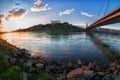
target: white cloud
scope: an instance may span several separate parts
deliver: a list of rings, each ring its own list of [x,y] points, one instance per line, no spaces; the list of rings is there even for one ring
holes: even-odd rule
[[[69,9],[71,10],[66,10],[62,12],[59,12],[59,14],[60,16],[64,15],[68,15],[72,13],[74,10],[75,9]]]
[[[80,11],[80,14],[88,17],[92,17],[95,16],[87,12]]]
[[[19,10],[11,9],[13,10],[9,11],[9,13],[7,17],[5,17],[5,18],[8,22],[10,18],[19,18],[23,16],[25,14],[26,10],[22,9],[17,9]]]
[[[34,3],[34,5],[31,9],[31,11],[46,11],[51,9],[52,8],[48,7],[48,4],[42,4],[42,1],[40,0],[36,0]]]

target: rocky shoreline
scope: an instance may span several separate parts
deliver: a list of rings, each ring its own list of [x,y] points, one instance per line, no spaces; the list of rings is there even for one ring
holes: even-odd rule
[[[14,67],[16,71],[13,71],[15,74],[10,73],[8,77],[8,73],[6,78],[5,72],[2,72],[1,68],[0,70],[1,74],[3,74],[4,75],[0,75],[0,80],[120,80],[120,59],[117,59],[113,61],[108,64],[104,64],[97,62],[92,62],[88,63],[88,64],[83,61],[79,60],[74,65],[71,61],[67,61],[69,62],[63,64],[62,62],[60,63],[57,62],[57,61],[44,58],[40,57],[31,57],[28,50],[24,49],[21,49],[8,43],[4,40],[0,39],[0,41],[1,45],[5,45],[6,46],[1,46],[0,49],[1,52],[0,53],[1,54],[0,59],[3,60],[7,60],[9,65],[8,66],[10,67],[6,68],[6,74],[8,71],[10,72],[13,72],[11,71],[9,71],[9,69],[11,70],[11,67],[15,66]],[[10,75],[14,75],[16,74],[16,77],[14,76],[13,77]],[[1,67],[4,68],[4,66]],[[8,53],[9,51],[9,55]],[[7,68],[8,70],[7,72]]]

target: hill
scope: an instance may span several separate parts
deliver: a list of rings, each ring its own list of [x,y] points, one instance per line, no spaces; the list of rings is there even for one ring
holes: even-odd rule
[[[33,26],[25,29],[20,29],[16,31],[38,31],[51,32],[57,32],[55,31],[60,32],[65,32],[78,31],[83,31],[84,29],[73,25],[65,22],[63,23],[50,24],[42,25],[43,24]]]

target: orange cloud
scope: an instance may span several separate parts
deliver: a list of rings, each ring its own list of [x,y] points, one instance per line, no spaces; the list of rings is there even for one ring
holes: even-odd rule
[[[25,14],[26,10],[22,9],[17,10],[13,9],[10,11],[9,10],[9,15],[6,17],[5,18],[8,22],[10,18],[19,18]]]

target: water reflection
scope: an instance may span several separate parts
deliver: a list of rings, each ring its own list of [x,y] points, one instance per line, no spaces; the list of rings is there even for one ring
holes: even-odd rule
[[[75,62],[79,59],[80,59],[86,62],[98,61],[106,63],[110,61],[109,60],[108,56],[105,56],[105,54],[103,54],[102,50],[98,47],[94,41],[96,41],[96,39],[91,39],[91,37],[92,36],[87,35],[86,37],[86,33],[74,33],[68,34],[54,35],[46,33],[38,32],[17,32],[15,33],[11,33],[1,34],[0,37],[6,40],[10,43],[19,47],[28,49],[31,53],[32,56],[41,56],[49,58],[51,58],[55,59],[59,61],[60,60],[68,60],[70,59],[74,61]],[[94,37],[92,37],[92,38],[96,38]]]
[[[36,51],[32,51],[32,56],[35,57],[42,56],[43,57],[47,57],[46,52],[47,51],[42,51],[40,52]]]
[[[108,59],[112,61],[116,59],[116,58],[120,58],[120,56],[115,48],[112,48],[113,44],[117,43],[116,42],[112,43],[112,45],[108,43],[105,42],[110,42],[115,40],[111,38],[113,38],[117,35],[104,34],[101,34],[103,35],[96,33],[98,34],[94,34],[90,33],[91,34],[88,34],[91,38],[96,47],[98,47],[104,54]],[[119,49],[120,51],[120,47],[119,45]],[[100,37],[100,35],[101,35],[101,36]],[[119,36],[117,36],[117,37],[118,37]]]

